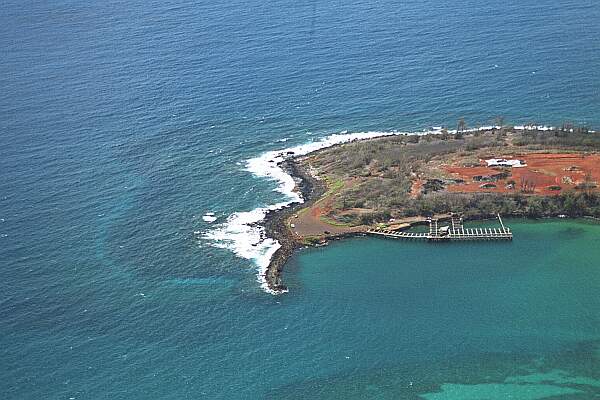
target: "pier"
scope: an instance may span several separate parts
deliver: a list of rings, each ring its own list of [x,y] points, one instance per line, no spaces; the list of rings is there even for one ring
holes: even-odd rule
[[[451,215],[450,225],[441,226],[438,219],[429,218],[429,232],[417,233],[374,228],[367,231],[370,234],[391,238],[400,239],[437,241],[470,240],[512,240],[513,236],[510,228],[505,226],[499,214],[497,216],[500,224],[500,228],[464,228],[463,219],[455,214]]]

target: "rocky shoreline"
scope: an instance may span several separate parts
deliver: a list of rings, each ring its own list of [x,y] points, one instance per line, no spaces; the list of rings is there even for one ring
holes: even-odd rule
[[[302,209],[309,207],[323,195],[327,189],[324,183],[316,178],[295,158],[291,157],[277,165],[293,178],[296,184],[296,189],[301,195],[304,201],[303,203],[294,203],[281,209],[269,211],[262,223],[264,227],[266,236],[279,241],[280,247],[273,255],[265,272],[264,277],[270,291],[276,294],[287,292],[287,287],[283,282],[281,277],[284,266],[295,250],[307,246],[298,241],[293,235],[286,223],[288,218]],[[364,236],[365,232],[351,232],[340,234],[333,234],[322,237],[325,240],[337,240],[349,237]],[[495,218],[495,215],[491,216],[482,215],[471,219],[475,220]],[[425,220],[410,224],[415,225],[425,224]]]
[[[303,209],[310,207],[326,193],[327,189],[325,182],[318,180],[307,168],[303,162],[304,156],[288,154],[289,158],[276,164],[295,180],[295,189],[301,196],[304,201],[303,203],[293,203],[286,207],[268,212],[261,224],[264,228],[264,233],[266,237],[277,240],[280,245],[271,258],[263,276],[270,292],[277,294],[286,292],[287,288],[282,279],[282,275],[285,264],[294,251],[306,246],[300,239],[294,235],[287,224],[290,217]],[[365,231],[358,231],[333,234],[319,235],[323,240],[341,239],[347,237],[364,236]],[[490,214],[482,212],[469,214],[468,220],[484,220],[492,218],[496,219],[496,214]],[[524,211],[505,213],[505,215],[517,218],[537,218]],[[566,218],[568,216],[565,210],[561,209],[543,216],[543,218],[552,217]],[[410,221],[409,226],[426,223],[425,218],[421,221]],[[578,216],[599,221],[597,217],[582,215]],[[577,215],[569,215],[573,218]]]
[[[281,247],[274,253],[266,270],[264,277],[269,289],[276,293],[281,293],[287,291],[287,287],[282,282],[281,275],[285,264],[287,260],[297,248],[303,247],[295,239],[285,223],[289,217],[301,209],[309,206],[322,196],[326,190],[325,185],[314,177],[302,166],[292,158],[289,158],[278,165],[296,181],[296,190],[299,191],[305,203],[294,203],[287,207],[277,210],[270,211],[266,216],[264,222],[265,233],[267,237],[272,238],[278,241]]]

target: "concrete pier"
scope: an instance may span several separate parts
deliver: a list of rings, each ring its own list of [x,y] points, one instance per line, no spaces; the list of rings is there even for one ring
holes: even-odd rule
[[[440,227],[438,219],[429,219],[429,233],[416,233],[400,231],[393,231],[385,229],[369,229],[367,233],[375,235],[399,239],[410,239],[434,241],[473,240],[512,240],[513,236],[510,228],[505,226],[499,214],[498,218],[501,228],[464,228],[463,221],[458,215],[452,213],[450,225]]]

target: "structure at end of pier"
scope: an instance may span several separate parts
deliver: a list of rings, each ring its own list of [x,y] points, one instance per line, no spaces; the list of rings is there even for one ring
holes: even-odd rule
[[[390,238],[403,239],[418,239],[431,241],[476,240],[512,240],[513,236],[510,228],[506,227],[503,222],[501,216],[497,214],[500,227],[492,228],[464,228],[463,220],[458,214],[451,214],[450,223],[442,225],[438,219],[432,218],[428,218],[429,226],[429,232],[419,233],[375,228],[366,231],[371,234]]]

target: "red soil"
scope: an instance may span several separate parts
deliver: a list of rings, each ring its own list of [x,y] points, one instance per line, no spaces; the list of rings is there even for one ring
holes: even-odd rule
[[[340,225],[331,225],[321,218],[328,215],[332,208],[334,200],[334,194],[329,194],[319,200],[306,211],[301,211],[295,216],[289,219],[289,223],[294,225],[293,227],[290,225],[291,232],[298,238],[310,236],[323,236],[354,232],[364,231],[366,227],[362,226],[352,227]],[[345,189],[354,185],[358,181],[354,179],[344,183]]]
[[[422,179],[415,179],[412,183],[411,187],[410,194],[411,197],[415,198],[421,193],[424,182],[424,180]]]
[[[600,182],[600,155],[596,154],[589,155],[577,154],[555,154],[533,153],[509,158],[526,160],[527,166],[510,169],[511,177],[493,182],[488,182],[495,184],[496,188],[483,188],[479,187],[487,182],[474,182],[473,177],[478,175],[487,176],[502,172],[502,170],[486,167],[483,159],[481,166],[473,167],[448,166],[444,169],[458,179],[463,179],[466,183],[450,185],[447,189],[452,192],[488,192],[507,193],[520,191],[524,182],[530,187],[534,187],[533,194],[556,195],[568,189],[573,189],[577,185],[584,182],[586,174],[591,174],[593,182]],[[515,181],[515,189],[506,189],[507,182],[511,180]],[[549,186],[560,186],[562,190],[550,190]]]

